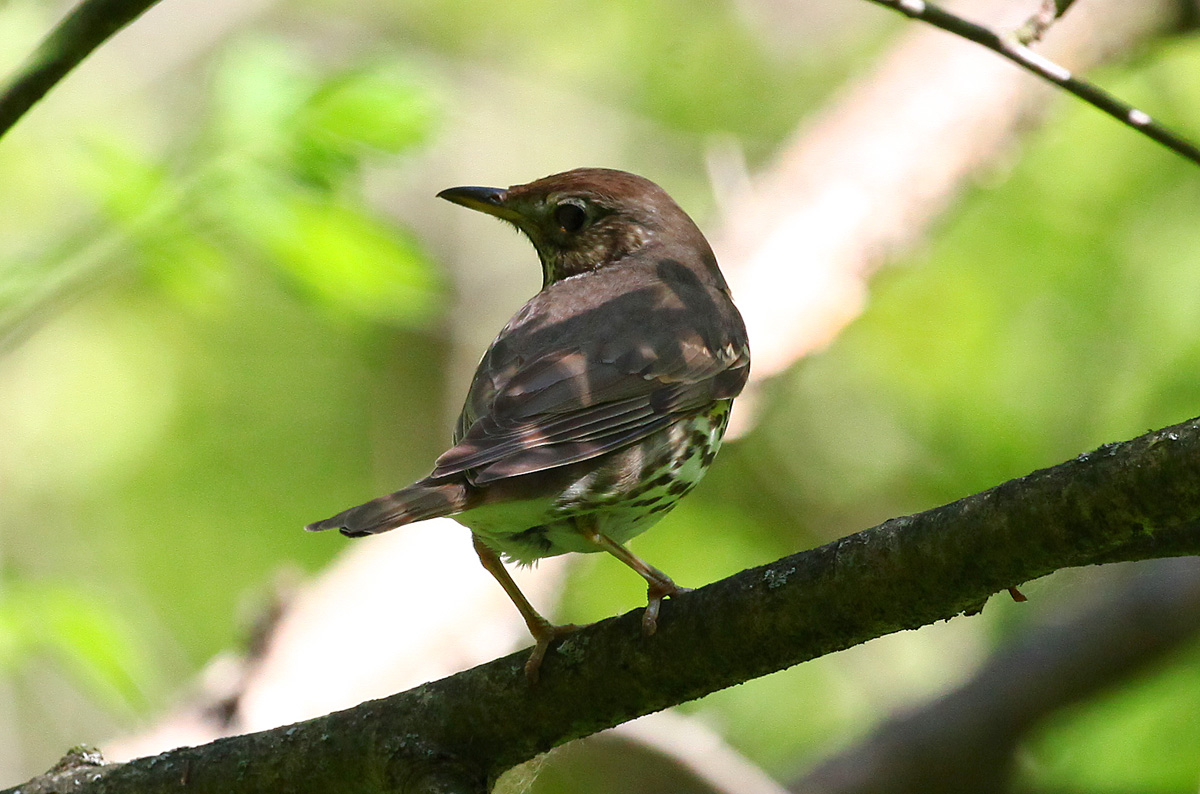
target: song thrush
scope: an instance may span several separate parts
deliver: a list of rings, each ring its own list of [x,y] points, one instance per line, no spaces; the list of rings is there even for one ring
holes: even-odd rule
[[[523,564],[568,552],[609,552],[643,576],[648,584],[648,604],[643,617],[643,633],[654,634],[661,600],[684,591],[667,576],[629,552],[623,544],[650,527],[702,478],[719,448],[733,398],[740,393],[750,369],[746,331],[707,240],[689,217],[657,184],[615,169],[581,168],[509,188],[455,187],[437,196],[511,222],[533,242],[542,263],[543,288],[510,319],[483,356],[467,396],[450,449],[437,459],[431,475],[405,488],[306,527],[312,531],[336,528],[349,537],[379,533],[434,516],[452,516],[471,530],[477,556],[518,607],[536,642],[525,671],[534,680],[550,642],[575,626],[553,626],[532,607],[505,570],[500,557]]]

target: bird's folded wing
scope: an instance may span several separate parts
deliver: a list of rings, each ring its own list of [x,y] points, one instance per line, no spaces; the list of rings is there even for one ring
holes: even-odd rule
[[[696,335],[673,340],[668,351],[644,343],[619,349],[607,342],[561,351],[501,373],[485,373],[475,386],[487,393],[470,397],[460,427],[461,440],[437,460],[433,478],[465,472],[477,484],[553,468],[592,458],[633,443],[718,400],[735,397],[744,385],[750,359],[746,346],[731,343],[714,350]]]

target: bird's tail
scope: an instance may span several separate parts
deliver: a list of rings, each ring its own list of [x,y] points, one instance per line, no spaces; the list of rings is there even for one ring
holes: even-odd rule
[[[380,533],[424,519],[449,515],[462,511],[467,507],[468,485],[462,482],[431,483],[423,480],[398,491],[344,511],[328,519],[310,524],[304,528],[309,531],[320,531],[337,528],[344,536],[357,537]]]

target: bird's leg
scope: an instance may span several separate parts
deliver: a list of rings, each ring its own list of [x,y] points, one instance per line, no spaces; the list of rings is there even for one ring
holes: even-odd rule
[[[620,544],[598,531],[594,527],[581,522],[580,527],[585,538],[601,549],[610,553],[642,576],[648,584],[647,598],[648,602],[642,619],[642,629],[645,636],[653,635],[657,628],[657,621],[662,599],[691,591],[691,589],[678,586],[666,574],[642,560]]]
[[[572,624],[556,626],[538,613],[520,590],[515,582],[505,568],[497,553],[485,544],[474,532],[472,538],[474,548],[483,566],[500,584],[519,611],[536,643],[534,648],[524,667],[525,674],[532,683],[537,681],[541,663],[551,643],[559,637],[576,630],[579,626]]]

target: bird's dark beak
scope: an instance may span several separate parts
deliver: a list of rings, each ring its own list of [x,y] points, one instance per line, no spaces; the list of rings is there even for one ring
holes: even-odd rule
[[[438,197],[469,208],[508,220],[514,220],[518,215],[505,205],[507,190],[502,188],[471,186],[463,186],[445,189],[438,193]]]

